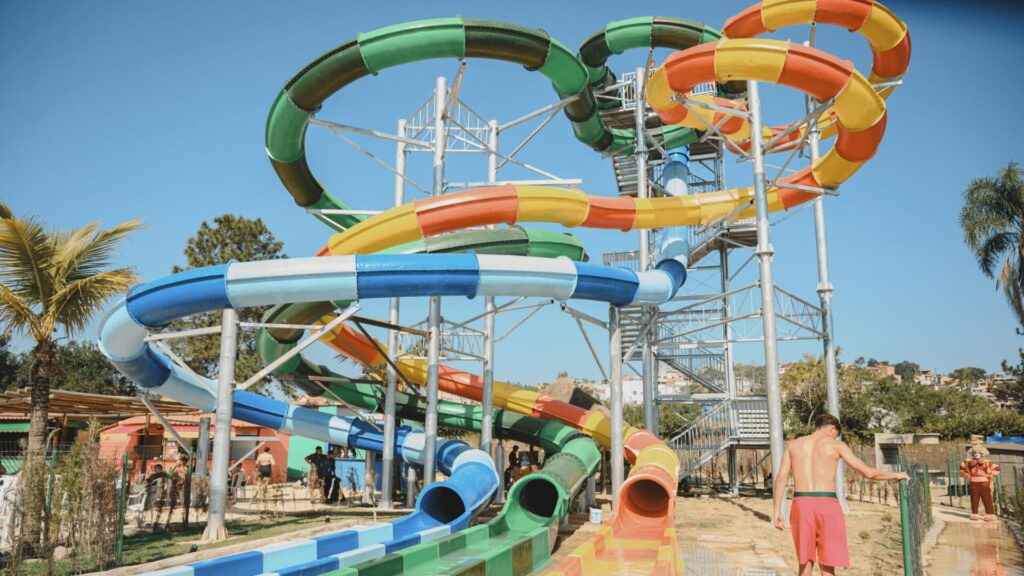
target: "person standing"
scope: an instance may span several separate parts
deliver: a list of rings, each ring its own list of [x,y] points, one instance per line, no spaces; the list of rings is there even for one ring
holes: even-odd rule
[[[980,447],[972,447],[969,458],[963,461],[960,466],[961,475],[970,481],[971,508],[972,512],[971,520],[979,520],[979,502],[984,503],[986,515],[985,520],[989,522],[995,519],[992,497],[992,484],[994,477],[1000,473],[1000,466],[986,459]]]
[[[310,467],[307,485],[311,502],[325,498],[325,477],[327,465],[327,459],[324,454],[322,446],[317,446],[312,454],[308,455],[304,460]]]
[[[269,484],[272,480],[273,471],[276,466],[276,462],[274,458],[270,453],[270,446],[264,448],[263,452],[257,457],[257,472],[258,482],[261,484]]]
[[[336,465],[336,460],[334,450],[327,452],[327,459],[324,476],[323,475],[324,487],[323,487],[325,502],[335,505],[338,501],[338,496],[340,480],[337,476]]]
[[[812,434],[792,440],[786,446],[774,485],[774,526],[781,531],[784,527],[782,504],[789,475],[793,474],[795,489],[790,516],[791,532],[798,560],[800,576],[811,576],[816,559],[822,575],[835,575],[835,567],[846,567],[850,565],[844,513],[836,494],[836,471],[840,459],[862,476],[870,480],[905,480],[910,478],[903,472],[885,472],[869,466],[857,457],[845,443],[838,439],[842,429],[839,420],[830,414],[820,414],[814,421],[816,429]]]

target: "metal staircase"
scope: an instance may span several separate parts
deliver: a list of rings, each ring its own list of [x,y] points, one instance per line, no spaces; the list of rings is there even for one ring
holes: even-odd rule
[[[676,451],[681,461],[680,478],[690,475],[709,462],[717,455],[731,446],[744,447],[762,447],[768,445],[768,422],[767,399],[763,397],[740,397],[732,400],[725,400],[715,405],[682,432],[668,441],[668,445]]]
[[[636,157],[629,154],[629,156],[616,156],[612,158],[614,173],[619,195],[635,197],[638,195],[638,177]]]

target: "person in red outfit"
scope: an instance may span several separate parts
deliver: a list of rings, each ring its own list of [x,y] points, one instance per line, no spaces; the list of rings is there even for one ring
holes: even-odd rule
[[[1000,472],[999,465],[985,458],[980,448],[972,447],[970,457],[962,462],[960,466],[961,475],[970,481],[970,487],[972,514],[970,519],[979,520],[979,500],[984,504],[986,514],[985,521],[991,521],[995,519],[992,497],[992,481]]]

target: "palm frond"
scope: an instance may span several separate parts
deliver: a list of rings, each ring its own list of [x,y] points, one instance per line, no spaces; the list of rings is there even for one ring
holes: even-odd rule
[[[27,301],[29,305],[45,304],[53,292],[53,284],[51,269],[53,265],[54,249],[52,239],[36,219],[13,218],[0,219],[0,282]]]
[[[1024,325],[1024,174],[1017,163],[1013,162],[998,171],[995,177],[973,179],[963,193],[964,203],[959,216],[964,241],[974,254],[983,273],[996,280],[996,288],[1002,290],[1018,320]]]
[[[110,298],[124,292],[138,280],[134,270],[127,268],[118,268],[99,272],[95,274],[69,282],[54,294],[47,312],[45,322],[50,327],[63,326],[69,335],[79,332],[87,325],[93,314]]]
[[[112,228],[96,232],[98,223],[90,224],[74,231],[56,245],[57,252],[56,257],[58,272],[54,275],[70,283],[97,273],[108,266],[118,244],[130,233],[142,228],[142,221],[137,219],[124,222]]]
[[[1002,288],[1008,302],[1019,322],[1024,326],[1024,290],[1022,273],[1019,260],[1007,259],[1004,263],[1003,269],[997,282],[997,288]]]
[[[0,283],[0,328],[4,333],[28,334],[34,337],[39,331],[39,318],[26,301],[4,285]]]
[[[1017,246],[1018,234],[1009,232],[999,232],[985,238],[981,245],[976,250],[976,256],[980,268],[988,277],[993,278],[999,260],[1006,258],[1009,254]]]
[[[8,206],[4,203],[0,201],[0,219],[13,219],[13,213]]]

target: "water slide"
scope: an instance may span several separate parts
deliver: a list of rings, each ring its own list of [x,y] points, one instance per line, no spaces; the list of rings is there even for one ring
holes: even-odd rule
[[[403,243],[430,245],[430,236],[484,223],[475,215],[481,209],[499,208],[502,222],[555,221],[566,225],[621,229],[703,224],[750,202],[751,191],[742,189],[679,197],[643,200],[588,197],[581,192],[537,187],[507,187],[491,196],[489,190],[476,190],[408,205],[367,220],[350,216],[323,216],[333,227],[345,231],[331,239],[329,250],[335,256],[296,263],[304,287],[292,290],[273,288],[271,300],[297,302],[337,299],[340,285],[355,284],[350,298],[426,295],[527,295],[600,300],[616,304],[665,302],[672,297],[686,275],[680,246],[666,251],[674,255],[646,274],[612,270],[559,258],[549,260],[488,254],[465,254],[348,256],[391,249]],[[565,48],[541,32],[505,24],[473,20],[447,19],[395,26],[365,34],[325,54],[292,80],[275,102],[267,128],[268,153],[283,182],[301,206],[346,209],[313,179],[304,158],[304,134],[309,116],[326,97],[354,79],[405,62],[445,56],[480,56],[517,61],[548,76],[560,96],[581,96],[567,111],[578,139],[598,150],[624,150],[633,135],[604,128],[587,87],[603,81],[590,74],[603,68],[601,48],[587,64],[584,86],[575,81]],[[817,51],[769,41],[746,42],[730,39],[691,49],[674,56],[658,70],[648,87],[648,97],[664,122],[683,127],[664,134],[695,134],[685,123],[687,110],[668,98],[672,92],[686,92],[699,82],[756,79],[804,88],[821,100],[833,98],[831,115],[838,138],[836,148],[812,166],[770,190],[770,209],[785,209],[816,196],[784,184],[808,187],[835,187],[873,154],[884,128],[884,103],[868,82],[848,65]],[[762,30],[750,24],[749,9],[729,23],[744,22],[725,34],[732,38],[815,19],[856,29],[868,36],[876,55],[872,79],[903,74],[910,53],[905,27],[878,4],[850,1],[821,0],[823,7],[816,16],[814,2],[796,2],[780,11],[756,7],[763,20]],[[660,533],[627,537],[623,502],[630,502],[627,480],[612,524],[555,569],[574,574],[590,565],[610,573],[663,562],[659,573],[677,570],[672,528],[671,497],[666,504],[646,511]],[[448,573],[461,573],[473,555],[496,547],[484,537],[499,530],[468,532],[349,569],[349,573],[386,573],[427,564]],[[535,392],[512,390],[506,403],[511,410],[544,412]],[[633,431],[633,435],[654,440],[634,452],[637,468],[665,469],[664,462],[646,462],[642,456],[663,454],[652,434]],[[225,293],[238,294],[236,305],[249,306],[244,282],[232,293],[233,277],[224,274]],[[272,284],[280,278],[250,274],[244,264],[230,265],[244,268],[237,278]],[[312,283],[337,283],[329,295],[316,296]],[[492,554],[472,566],[505,565],[500,554]],[[648,24],[652,43],[659,19],[636,19],[637,28]],[[416,284],[429,276],[448,285],[431,290]],[[602,40],[615,53],[614,28],[610,24]],[[442,565],[453,549],[464,550],[455,566]],[[856,27],[845,11],[868,9]],[[743,145],[743,126],[729,132],[730,139]],[[822,76],[833,91],[819,90],[813,76]],[[455,379],[469,398],[475,385]],[[498,549],[522,550],[522,538]],[[130,357],[127,368],[139,369],[137,357]],[[649,488],[649,478],[632,484]],[[335,342],[352,342],[337,336]]]

